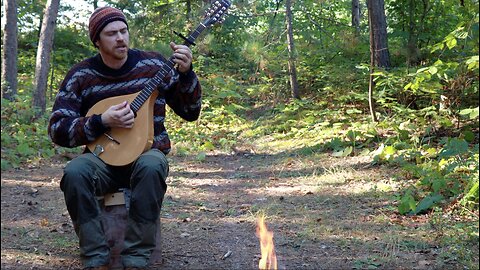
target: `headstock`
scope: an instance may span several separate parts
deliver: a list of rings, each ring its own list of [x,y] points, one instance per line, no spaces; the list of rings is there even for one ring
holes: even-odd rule
[[[216,0],[206,12],[205,17],[205,21],[204,19],[203,24],[207,27],[211,26],[217,23],[223,23],[224,20],[228,10],[231,4],[230,1],[226,0]]]

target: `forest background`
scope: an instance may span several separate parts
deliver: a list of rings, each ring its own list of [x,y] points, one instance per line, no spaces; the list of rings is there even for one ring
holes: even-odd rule
[[[314,158],[322,152],[340,158],[363,156],[372,158],[369,165],[391,167],[399,187],[388,191],[392,194],[391,207],[400,214],[410,216],[437,213],[444,214],[451,222],[452,235],[457,234],[460,243],[478,242],[479,102],[479,2],[474,0],[390,0],[346,1],[283,0],[261,1],[235,0],[225,22],[208,30],[192,49],[195,57],[194,65],[204,89],[202,117],[195,123],[185,123],[171,114],[167,123],[174,145],[173,156],[193,155],[200,162],[212,151],[230,152],[246,144],[256,151],[290,151],[298,157]],[[47,135],[47,122],[58,87],[66,73],[73,64],[96,53],[89,39],[86,19],[99,1],[85,0],[90,12],[80,13],[67,1],[3,0],[2,5],[2,21],[6,23],[2,31],[1,171],[39,163],[58,155],[78,154],[82,149],[65,149],[53,145]],[[170,54],[168,42],[182,42],[174,31],[186,34],[199,23],[210,1],[152,1],[148,0],[128,1],[103,1],[123,10],[128,16],[132,47],[160,51],[166,55]]]

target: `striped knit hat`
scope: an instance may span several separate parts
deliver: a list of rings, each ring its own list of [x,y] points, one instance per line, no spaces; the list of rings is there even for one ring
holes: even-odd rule
[[[111,7],[99,7],[93,12],[89,20],[89,36],[92,42],[95,44],[95,42],[99,37],[100,32],[102,31],[105,26],[114,21],[121,21],[125,23],[128,28],[128,24],[125,16],[123,12],[115,8]]]

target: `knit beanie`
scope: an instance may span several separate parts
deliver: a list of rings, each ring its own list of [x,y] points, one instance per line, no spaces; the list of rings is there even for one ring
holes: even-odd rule
[[[128,28],[128,24],[125,16],[123,12],[115,8],[111,7],[99,7],[93,12],[89,20],[89,36],[92,42],[95,44],[95,42],[99,37],[100,32],[102,31],[105,26],[114,21],[121,21],[125,23]]]

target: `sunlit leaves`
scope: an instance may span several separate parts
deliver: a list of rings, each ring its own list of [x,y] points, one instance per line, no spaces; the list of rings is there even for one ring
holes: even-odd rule
[[[475,107],[477,108],[471,108],[463,109],[458,113],[462,116],[470,120],[473,120],[479,117],[479,107]]]
[[[474,208],[476,204],[478,207],[479,199],[479,187],[478,172],[477,175],[476,180],[471,186],[467,187],[465,196],[464,196],[460,202],[462,205],[468,208]]]
[[[473,56],[468,59],[464,62],[467,64],[469,70],[472,70],[479,69],[479,55],[474,55],[476,56]]]
[[[453,36],[450,35],[446,37],[444,41],[446,45],[449,49],[453,49],[457,44],[457,39]]]
[[[332,153],[332,156],[337,157],[344,157],[348,156],[353,152],[353,148],[352,146],[348,146],[348,147],[341,149]]]
[[[408,192],[401,198],[398,208],[398,212],[399,210],[400,214],[405,214],[411,211],[414,211],[416,207],[416,203],[415,198],[410,194],[412,193]]]
[[[463,26],[459,26],[454,30],[447,35],[442,41],[433,45],[430,52],[434,52],[438,50],[442,50],[446,47],[450,50],[454,49],[457,46],[459,38],[461,40],[467,39],[469,36],[468,29],[467,29]]]

